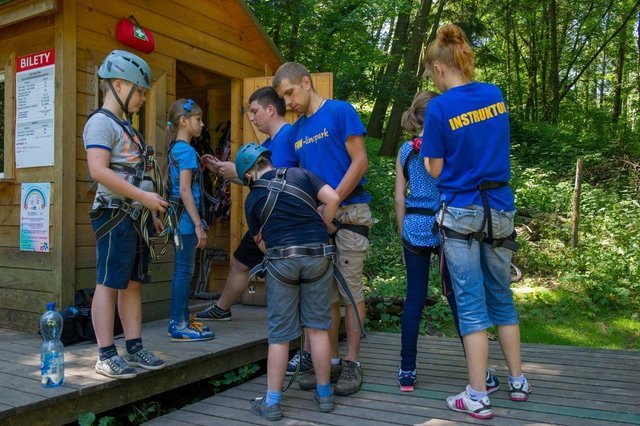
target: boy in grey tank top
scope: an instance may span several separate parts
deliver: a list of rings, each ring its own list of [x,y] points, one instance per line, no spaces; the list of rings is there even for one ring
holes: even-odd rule
[[[152,182],[146,177],[146,148],[138,133],[134,131],[129,121],[122,120],[123,112],[128,117],[140,110],[145,100],[145,90],[151,88],[151,72],[146,62],[137,56],[125,51],[114,50],[107,57],[98,70],[105,101],[101,109],[90,116],[83,133],[89,171],[92,178],[99,184],[91,213],[91,222],[96,235],[96,289],[92,304],[92,319],[99,349],[99,356],[95,368],[97,373],[108,377],[122,379],[135,377],[137,373],[134,366],[155,370],[162,368],[166,364],[151,352],[143,348],[141,336],[141,284],[145,279],[150,259],[148,248],[138,235],[141,226],[153,227],[157,232],[163,228],[157,215],[165,211],[168,203],[152,190]],[[113,340],[114,318],[117,301],[126,341],[126,354],[119,356]],[[151,210],[151,221],[147,224],[140,224],[140,211],[143,206]]]

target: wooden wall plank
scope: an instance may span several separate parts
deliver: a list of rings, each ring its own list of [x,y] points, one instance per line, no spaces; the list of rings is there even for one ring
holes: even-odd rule
[[[36,312],[40,313],[44,312],[45,308],[47,302],[56,301],[52,299],[53,294],[49,291],[45,292],[8,288],[3,288],[2,293],[3,297],[0,300],[0,308],[17,310],[29,312]],[[29,278],[33,280],[42,280],[51,284],[51,273],[47,273],[42,271],[32,271]],[[48,276],[48,282],[46,278]]]
[[[41,308],[42,312],[29,312],[11,309],[0,309],[0,328],[15,329],[19,328],[22,332],[37,333],[39,326],[39,320],[42,313],[45,309],[46,305]]]
[[[14,248],[19,247],[19,226],[0,226],[0,247],[9,247]]]
[[[77,23],[76,12],[76,2],[66,2],[62,12],[55,16],[56,83],[55,104],[55,161],[53,185],[57,196],[56,203],[52,205],[52,218],[55,232],[50,237],[58,248],[71,248],[75,241],[75,194],[76,164],[75,160],[76,100],[76,27]],[[55,257],[54,267],[55,279],[55,299],[61,307],[74,302],[75,251],[61,249],[53,252]]]
[[[157,43],[155,48],[159,48],[160,41],[164,36],[180,42],[185,46],[197,46],[201,49],[229,59],[239,64],[245,64],[257,69],[262,67],[261,62],[257,61],[255,54],[247,49],[247,45],[239,39],[237,44],[230,43],[229,33],[220,34],[220,37],[213,36],[204,31],[196,31],[192,23],[195,17],[191,15],[189,21],[181,22],[174,17],[180,13],[174,3],[168,16],[164,16],[159,13],[160,9],[156,7],[151,14],[137,4],[131,2],[126,5],[127,13],[135,15],[140,19],[143,26],[151,30]],[[81,27],[114,36],[113,35],[117,22],[121,19],[123,6],[120,1],[94,1],[90,8],[80,3],[78,7],[78,20]],[[207,6],[211,13],[207,14],[202,11],[197,16],[206,18],[209,22],[207,28],[211,28],[215,22],[213,18],[219,14],[216,9]],[[224,25],[217,24],[217,30],[221,29]]]
[[[46,270],[51,271],[53,268],[53,257],[51,253],[30,252],[22,251],[15,247],[0,247],[0,267],[17,267],[36,270]]]
[[[0,13],[2,16],[1,27],[12,25],[45,14],[50,14],[55,12],[57,8],[57,0],[26,0],[28,1],[15,2],[11,2],[0,9]]]
[[[52,270],[18,269],[19,268],[2,267],[2,274],[0,274],[0,292],[2,292],[2,299],[11,298],[8,293],[9,289],[14,290],[21,290],[43,292],[51,292],[55,291],[53,278],[54,274]],[[0,308],[18,309],[18,305],[12,305],[10,299],[5,302],[0,302]],[[48,256],[50,259],[54,256]]]

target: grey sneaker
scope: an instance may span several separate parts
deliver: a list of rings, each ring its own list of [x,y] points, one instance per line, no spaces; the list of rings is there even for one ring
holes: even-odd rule
[[[135,378],[137,374],[136,370],[128,365],[124,359],[118,355],[112,357],[104,360],[98,360],[95,366],[95,372],[107,377],[117,379],[128,379]]]
[[[326,397],[319,397],[317,393],[314,393],[314,400],[318,405],[320,411],[324,413],[332,412],[335,408],[335,405],[333,395]]]
[[[299,376],[298,382],[300,390],[315,390],[317,382],[315,374],[312,370],[309,373]],[[330,380],[330,384],[336,384],[341,374],[342,364],[337,365],[331,365]]]
[[[135,366],[150,370],[157,370],[161,369],[165,366],[165,362],[157,357],[151,352],[145,349],[142,349],[134,354],[125,353],[124,357],[125,361],[131,366]]]
[[[361,367],[358,367],[355,362],[347,360],[343,360],[342,370],[334,391],[337,396],[347,396],[356,393],[360,388],[362,381],[362,376]]]
[[[265,396],[253,399],[250,403],[252,413],[271,421],[276,421],[282,419],[282,414],[280,404],[275,404],[268,406],[265,404],[266,398],[266,394]]]
[[[200,312],[196,313],[195,317],[199,320],[227,321],[231,321],[231,311],[222,309],[218,307],[216,301],[207,308]]]

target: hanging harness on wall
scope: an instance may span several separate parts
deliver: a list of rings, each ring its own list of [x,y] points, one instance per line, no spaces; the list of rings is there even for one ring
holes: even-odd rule
[[[156,183],[162,180],[160,171],[155,160],[153,147],[146,145],[143,137],[131,124],[129,120],[124,121],[109,110],[101,108],[94,111],[88,118],[98,113],[104,114],[120,126],[136,147],[140,153],[140,161],[134,166],[130,166],[118,164],[110,164],[109,167],[116,172],[126,173],[126,179],[133,185],[139,188],[144,180],[149,180],[153,183],[154,189],[157,193],[157,187]],[[149,219],[150,210],[143,205],[141,210],[133,207],[131,198],[107,200],[100,196],[96,200],[101,208],[109,208],[118,210],[117,214],[99,228],[96,232],[96,239],[98,240],[115,228],[128,215],[133,220],[136,230],[141,238],[149,248],[152,258],[158,258],[150,241],[148,229],[145,225]],[[95,218],[99,213],[97,209],[90,212],[90,217]],[[153,171],[153,178],[145,175],[147,170]]]
[[[269,274],[278,281],[287,285],[295,285],[313,283],[318,281],[326,274],[326,270],[316,277],[309,279],[292,279],[281,273],[273,263],[272,260],[301,256],[316,257],[330,257],[334,277],[351,304],[360,329],[360,338],[365,338],[366,334],[354,299],[344,277],[335,262],[336,249],[334,245],[324,244],[316,247],[294,246],[281,249],[272,249],[268,250],[262,263],[253,268],[250,273],[251,280],[260,273]],[[253,183],[252,188],[263,188],[268,189],[269,193],[260,215],[260,221],[263,229],[270,217],[281,193],[285,193],[301,200],[317,214],[317,203],[309,194],[294,185],[287,183],[285,179],[287,168],[279,168],[276,172],[276,176],[273,180],[259,179]],[[252,288],[255,290],[255,283]]]
[[[213,196],[207,210],[209,223],[213,223],[217,219],[226,220],[230,218],[231,204],[230,182],[221,176],[216,175],[212,183]],[[220,161],[227,162],[230,158],[230,138],[231,130],[230,121],[219,123],[214,132],[221,131],[221,136],[218,142],[216,151]]]

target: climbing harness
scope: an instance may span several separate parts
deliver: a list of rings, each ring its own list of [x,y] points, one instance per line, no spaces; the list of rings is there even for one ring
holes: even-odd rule
[[[121,119],[107,109],[102,108],[94,111],[89,118],[95,114],[100,113],[110,118],[121,127],[137,149],[140,154],[140,161],[134,166],[118,164],[109,164],[112,170],[125,174],[127,181],[139,188],[145,180],[151,181],[154,187],[157,188],[156,183],[161,180],[160,172],[154,157],[154,149],[144,143],[144,138],[138,131],[134,129],[130,122]],[[151,211],[144,206],[137,208],[133,206],[133,200],[129,198],[107,200],[103,197],[99,196],[96,200],[99,206],[90,212],[90,217],[94,219],[100,215],[100,208],[116,209],[117,213],[96,231],[96,239],[98,240],[107,234],[128,216],[132,219],[136,230],[141,238],[149,248],[153,260],[158,258],[150,241],[149,231],[146,225]],[[147,175],[148,170],[153,173],[153,178]]]
[[[293,285],[314,283],[323,278],[329,267],[319,275],[310,279],[293,279],[280,272],[271,260],[298,257],[326,257],[331,259],[334,277],[351,304],[360,329],[360,336],[363,340],[366,336],[362,320],[359,315],[355,301],[346,281],[335,261],[336,249],[335,245],[321,244],[315,246],[294,246],[283,248],[268,249],[263,262],[252,269],[250,273],[251,280],[260,273],[268,274],[281,283],[288,285]],[[264,188],[269,190],[268,196],[260,215],[260,221],[263,227],[267,222],[281,193],[285,193],[301,200],[317,213],[317,203],[309,194],[297,187],[286,182],[285,180],[287,168],[278,168],[276,172],[276,177],[271,180],[259,179],[253,183],[252,188]]]
[[[440,228],[444,237],[456,239],[467,240],[470,246],[473,240],[475,240],[489,245],[493,248],[504,247],[514,252],[519,249],[519,245],[516,241],[517,234],[515,230],[508,237],[500,238],[493,238],[492,221],[491,209],[489,205],[486,192],[490,190],[508,186],[508,182],[498,181],[486,181],[478,185],[476,189],[480,192],[483,205],[483,210],[484,218],[483,229],[487,229],[486,233],[481,231],[465,234],[457,232],[442,226],[442,221],[446,207],[446,203],[442,202],[442,207],[440,211]]]

